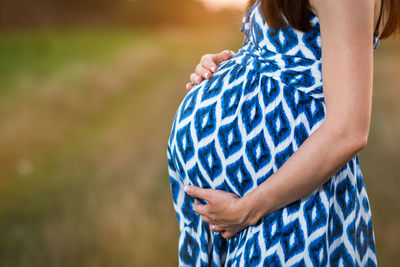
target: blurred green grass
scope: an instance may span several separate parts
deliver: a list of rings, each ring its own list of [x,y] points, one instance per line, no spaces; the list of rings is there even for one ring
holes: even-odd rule
[[[71,28],[64,28],[55,30],[34,30],[18,32],[0,32],[0,79],[3,85],[0,93],[4,94],[6,89],[14,89],[13,85],[20,80],[22,75],[28,75],[37,78],[45,79],[47,75],[53,74],[71,65],[75,64],[91,62],[100,62],[108,59],[113,53],[128,43],[134,41],[136,37],[144,38],[145,33],[135,36],[134,32],[122,31],[123,30],[114,31],[111,29],[82,29],[78,30]]]
[[[0,38],[0,169],[0,266],[177,266],[178,227],[170,196],[166,157],[166,144],[175,111],[186,92],[185,83],[201,55],[226,49],[236,50],[243,44],[238,25],[230,25],[225,28],[184,30],[179,28],[86,30],[74,29],[3,33]],[[379,262],[384,266],[395,266],[400,263],[396,253],[399,249],[400,199],[397,193],[399,173],[397,166],[400,161],[399,120],[400,49],[398,40],[384,41],[375,53],[375,76],[373,114],[369,144],[360,154],[360,161],[371,203]]]
[[[215,41],[203,40],[198,31],[192,32],[171,28],[151,32],[143,30],[88,33],[78,30],[65,32],[47,32],[38,34],[24,33],[19,36],[13,36],[3,48],[11,60],[14,56],[20,60],[3,77],[14,81],[8,82],[0,101],[4,103],[0,109],[0,136],[1,140],[0,161],[1,169],[0,192],[0,266],[177,266],[178,227],[170,196],[166,157],[166,144],[175,110],[186,92],[184,87],[188,76],[201,55],[207,52],[221,50],[236,44],[238,35],[227,36],[222,43],[217,41],[218,32],[206,32]],[[53,52],[47,54],[47,58],[40,63],[41,53],[29,46],[20,44],[21,40],[33,44],[47,42],[51,44]],[[22,85],[18,83],[26,75],[32,77]],[[27,63],[23,63],[24,54],[28,54]]]

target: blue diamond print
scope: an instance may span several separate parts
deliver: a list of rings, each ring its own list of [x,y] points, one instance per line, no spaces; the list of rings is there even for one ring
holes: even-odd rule
[[[370,218],[367,229],[368,233],[367,237],[368,239],[368,246],[373,252],[375,255],[375,243],[373,231],[373,226],[372,221]]]
[[[349,254],[344,244],[342,242],[331,254],[331,256],[329,260],[330,264],[330,266],[339,266],[339,263],[342,259],[343,265],[344,266],[355,266],[354,260],[353,259]]]
[[[249,133],[261,122],[262,118],[261,108],[258,102],[258,97],[257,95],[251,99],[244,102],[241,109],[242,119],[245,126],[246,132]]]
[[[347,178],[343,180],[337,185],[336,190],[336,192],[337,200],[343,213],[345,220],[349,215],[353,210],[354,210],[356,197],[355,191],[351,184],[350,185],[351,181],[349,177],[345,177]]]
[[[172,155],[171,148],[168,144],[167,149],[167,158],[168,168],[173,171],[177,171],[176,170],[173,160]]]
[[[317,194],[309,198],[304,205],[303,210],[307,224],[307,233],[309,237],[314,231],[325,225],[327,218],[326,212],[321,199],[319,195]]]
[[[262,65],[258,68],[256,69],[261,73],[273,73],[280,70],[281,67],[279,65],[276,61],[277,60],[272,60],[267,60],[265,61],[269,64],[260,64]]]
[[[177,200],[179,195],[180,190],[180,186],[178,182],[175,177],[170,176],[170,188],[173,200],[174,203],[177,204]]]
[[[307,120],[309,124],[310,129],[317,123],[324,118],[325,115],[323,105],[321,101],[314,99],[316,98],[311,98],[313,99],[307,104],[304,104],[304,112],[307,118]]]
[[[294,119],[296,119],[301,112],[302,112],[303,106],[306,103],[311,100],[312,97],[297,89],[291,86],[285,85],[283,91],[284,97],[287,104]]]
[[[271,103],[275,101],[277,96],[279,95],[280,89],[279,83],[278,81],[267,76],[263,76],[260,83],[261,87],[261,91],[263,98],[264,106],[266,107]]]
[[[227,166],[226,170],[229,180],[235,187],[237,191],[242,196],[249,190],[251,189],[253,185],[253,181],[250,174],[246,168],[245,164],[243,160],[243,156],[240,159],[233,163]]]
[[[320,86],[316,88],[311,92],[314,94],[323,94],[323,88],[324,87]]]
[[[370,257],[367,262],[366,266],[371,267],[376,267],[376,265],[377,267],[376,262],[374,262]]]
[[[303,233],[301,229],[301,226],[298,219],[296,219],[296,220],[290,223],[283,227],[282,232],[281,243],[284,253],[285,262],[286,261],[291,258],[295,255],[302,252],[304,248],[305,244]]]
[[[335,211],[334,206],[332,205],[329,212],[328,232],[328,237],[329,245],[332,245],[334,241],[335,240],[341,236],[342,236],[343,232],[343,228],[342,223],[339,217]]]
[[[334,190],[333,183],[334,179],[330,179],[325,183],[323,185],[323,189],[325,193],[325,194],[329,196],[333,194]]]
[[[196,165],[188,171],[188,176],[190,180],[192,185],[198,186],[204,188],[210,188],[209,182],[206,180],[200,171],[198,164],[194,164]],[[197,200],[202,204],[208,204],[202,199],[198,198]]]
[[[303,123],[298,124],[294,130],[294,138],[296,141],[297,147],[300,147],[303,142],[308,138],[308,133]]]
[[[227,261],[226,266],[235,266],[235,263],[237,265],[235,262],[236,259],[235,258],[231,258]],[[205,265],[201,265],[204,266],[210,266],[207,264],[203,264]]]
[[[214,251],[217,255],[221,255],[226,252],[227,246],[227,240],[222,237],[223,236],[217,235],[219,236],[214,237],[213,243],[213,247]],[[217,263],[216,266],[221,265],[221,262],[218,261],[221,259],[217,258],[218,262],[215,263]],[[207,242],[206,244],[208,245]]]
[[[195,212],[193,208],[194,201],[194,197],[191,196],[187,194],[184,194],[183,197],[183,202],[180,207],[180,213],[183,214],[184,218],[186,219],[186,223],[190,224],[191,225],[198,225],[198,224],[200,221],[200,215]]]
[[[193,141],[191,135],[190,128],[191,122],[184,127],[180,129],[177,133],[177,146],[182,156],[185,163],[193,157],[194,153]]]
[[[241,94],[242,92],[243,82],[237,85],[236,85],[229,89],[224,92],[222,98],[221,103],[222,115],[222,119],[223,119],[234,114],[236,110],[239,103]]]
[[[254,91],[258,86],[260,78],[260,70],[259,72],[260,67],[256,66],[255,65],[252,69],[251,67],[247,74],[247,80],[244,86],[244,95],[246,95]],[[253,61],[253,64],[256,64],[257,61]]]
[[[348,239],[353,248],[355,248],[356,240],[356,233],[355,224],[355,220],[353,220],[347,227],[346,231]]]
[[[292,203],[287,206],[286,207],[287,212],[287,216],[289,216],[299,211],[300,209],[301,204],[301,200],[300,199]]]
[[[200,140],[206,137],[212,133],[215,129],[216,125],[215,111],[216,103],[213,104],[205,107],[204,107],[198,110],[195,115],[195,127],[197,135],[198,140]]]
[[[209,86],[204,87],[204,91],[202,96],[201,99],[202,102],[206,100],[214,97],[218,95],[221,91],[224,84],[222,83],[224,83],[223,79],[218,79],[218,77],[222,77],[217,74],[214,74],[210,80],[208,80],[208,84],[210,84],[212,82],[216,81],[216,83]]]
[[[369,205],[368,200],[365,196],[362,201],[363,207],[366,212],[370,211],[369,210]]]
[[[321,58],[321,48],[319,44],[318,43],[318,38],[320,34],[320,28],[319,23],[316,23],[311,30],[304,34],[302,40],[303,38],[303,43],[307,45],[306,46],[313,54],[316,60]]]
[[[180,256],[184,263],[189,265],[191,266],[195,266],[197,262],[199,255],[199,246],[195,239],[187,233],[186,232],[183,243],[179,252]]]
[[[173,151],[173,156],[172,156],[175,163],[175,168],[179,175],[182,180],[186,177],[186,174],[184,169],[181,163],[181,162],[178,157],[177,152],[175,147]]]
[[[225,181],[227,180],[224,180],[216,186],[215,189],[220,190],[234,194],[236,194],[235,190],[233,190],[232,186],[228,185],[229,184]]]
[[[282,82],[287,85],[295,87],[292,89],[296,91],[296,87],[309,87],[313,85],[315,81],[315,79],[312,74],[310,69],[305,69],[307,70],[301,71],[287,70],[282,72],[280,77]]]
[[[200,149],[198,153],[199,155],[199,159],[203,167],[206,171],[210,178],[213,180],[221,174],[222,170],[222,166],[221,161],[216,151],[215,144],[215,140],[214,140],[206,146]]]
[[[254,16],[250,16],[250,29],[252,29],[254,30],[250,33],[253,40],[259,40],[263,39],[264,31],[264,30],[259,23],[256,22]],[[254,12],[258,12],[257,10]]]
[[[364,256],[367,250],[368,242],[368,238],[367,234],[368,234],[367,230],[367,226],[363,218],[361,217],[359,225],[357,226],[356,239],[356,246],[359,253],[361,259],[363,259]]]
[[[296,33],[289,27],[284,27],[278,29],[280,30],[276,30],[272,28],[268,28],[267,33],[268,37],[267,37],[274,46],[275,47],[277,52],[283,54],[284,54],[298,44],[298,41]]]
[[[208,253],[208,243],[210,238],[209,234],[210,236],[209,224],[201,220],[200,222],[201,226],[201,232],[200,239],[201,251],[206,254]]]
[[[218,132],[219,141],[222,147],[222,148],[225,158],[227,158],[237,152],[242,146],[242,138],[239,129],[238,124],[238,120],[237,118],[230,123],[229,123],[221,127],[220,128]]]
[[[253,167],[256,172],[268,164],[271,159],[271,154],[268,146],[265,140],[264,135],[262,130],[259,134],[252,139],[247,142],[246,147],[246,154]]]
[[[186,96],[182,104],[182,108],[181,108],[179,121],[181,122],[182,120],[186,118],[193,113],[196,103],[196,98],[198,93],[198,89],[197,88],[195,89],[190,91]]]
[[[282,265],[278,255],[275,252],[274,254],[267,256],[264,261],[263,267],[281,267]]]
[[[275,164],[278,169],[279,169],[294,152],[292,143],[290,143],[288,147],[281,151],[276,154],[275,159]]]
[[[265,116],[265,121],[268,131],[272,138],[275,146],[276,146],[283,141],[289,136],[291,130],[290,123],[285,114],[285,112],[283,109],[282,103],[278,103],[280,104]]]
[[[312,263],[313,261],[313,266],[327,266],[328,257],[327,253],[326,234],[324,233],[323,235],[312,241],[312,242],[309,246],[309,253]]]
[[[360,205],[359,201],[356,201],[355,203],[356,205],[355,210],[355,214],[358,214],[360,209]]]
[[[293,267],[307,267],[305,263],[304,259],[301,259],[300,261],[291,265]]]
[[[263,234],[265,241],[266,245],[267,243],[270,248],[278,242],[281,235],[282,223],[283,225],[282,218],[282,209],[279,210],[271,214],[264,217],[263,222]]]
[[[285,64],[285,67],[286,69],[293,68],[300,66],[309,66],[315,63],[315,60],[306,58],[303,53],[299,50],[296,54],[295,56],[285,56],[282,58]]]
[[[248,253],[245,254],[245,258],[246,266],[257,266],[260,264],[261,260],[261,250],[258,241],[258,233],[254,233],[252,237],[251,238],[247,240],[246,244],[245,249]]]
[[[242,253],[238,253],[235,258],[235,265],[233,266],[243,266],[242,261]]]
[[[246,68],[243,68],[243,66],[238,64],[237,64],[230,70],[229,77],[229,84],[231,84],[238,80],[245,74]]]
[[[362,174],[358,174],[360,175],[357,175],[357,181],[356,186],[357,184],[357,190],[359,194],[360,194],[363,188],[365,187]]]

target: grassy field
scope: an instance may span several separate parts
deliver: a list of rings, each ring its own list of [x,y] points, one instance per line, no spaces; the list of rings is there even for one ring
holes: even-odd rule
[[[0,37],[0,266],[94,266],[177,266],[178,227],[170,196],[166,157],[166,144],[175,111],[186,92],[184,87],[189,75],[202,54],[227,49],[238,50],[243,40],[236,24],[226,29],[206,29],[191,31],[168,28],[150,31],[142,29],[130,30],[77,30],[71,29],[33,32],[3,33]],[[400,42],[391,40],[382,43],[375,54],[375,80],[373,114],[369,144],[360,154],[360,160],[371,202],[379,261],[382,266],[396,266],[400,264],[397,253],[400,249],[400,198],[396,191],[399,186],[400,138],[400,106],[395,102],[400,100]],[[223,31],[224,38],[218,38]]]

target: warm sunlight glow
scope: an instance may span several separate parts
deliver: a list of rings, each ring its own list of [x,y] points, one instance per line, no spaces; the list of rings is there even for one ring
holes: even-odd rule
[[[236,8],[240,9],[244,8],[245,5],[247,1],[245,0],[200,0],[203,1],[206,5],[206,6],[212,9],[229,8]]]

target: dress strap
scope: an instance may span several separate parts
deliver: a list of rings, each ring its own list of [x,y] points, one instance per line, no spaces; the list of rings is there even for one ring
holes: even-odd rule
[[[381,5],[380,12],[377,23],[375,27],[374,33],[374,37],[378,37],[379,33],[379,28],[381,21],[381,19],[383,11],[383,5],[385,1],[383,0],[381,0]]]

